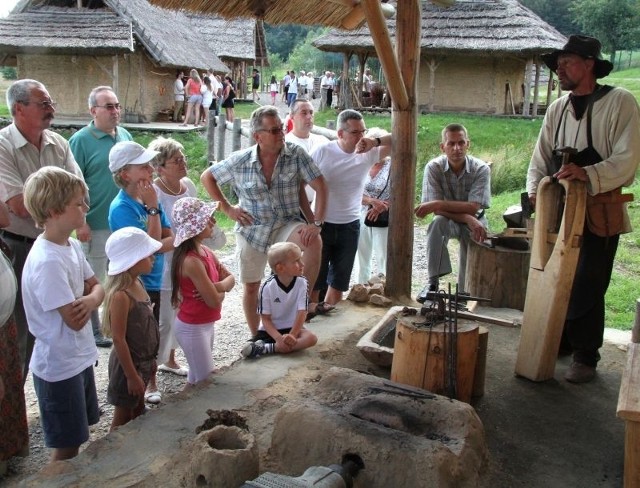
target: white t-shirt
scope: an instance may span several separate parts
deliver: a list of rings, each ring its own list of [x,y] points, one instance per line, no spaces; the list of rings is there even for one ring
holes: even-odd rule
[[[360,218],[361,204],[366,178],[370,168],[380,159],[380,148],[376,147],[365,153],[360,154],[344,152],[339,146],[337,141],[332,141],[313,150],[311,156],[325,178],[328,191],[325,221],[330,223],[339,224],[349,223]]]
[[[258,314],[270,315],[274,326],[279,330],[293,327],[298,310],[307,310],[308,304],[308,282],[303,276],[296,276],[286,289],[277,279],[275,275],[271,275],[260,288],[258,306]],[[261,321],[259,330],[265,330]]]
[[[305,149],[308,154],[311,154],[312,150],[329,142],[329,139],[324,136],[318,134],[310,133],[308,138],[300,138],[296,136],[291,132],[290,132],[285,135],[285,141],[293,143]],[[309,202],[313,202],[315,195],[315,191],[307,184],[305,187],[305,191]]]
[[[222,91],[222,85],[215,76],[211,78],[212,91],[214,96],[216,97],[221,96],[217,94]]]
[[[57,309],[83,296],[85,280],[95,276],[87,261],[77,240],[69,238],[69,246],[61,246],[44,239],[41,234],[36,240],[25,262],[22,278],[22,288],[23,300],[29,331],[35,336],[35,344],[29,367],[34,374],[48,382],[56,382],[71,378],[95,363],[99,357],[89,320],[80,331],[75,331],[66,324]]]
[[[206,85],[206,84],[203,83],[201,87],[201,94],[203,95],[202,106],[208,109],[210,106],[213,100],[213,91],[208,89]],[[212,88],[213,90],[213,86],[212,84]]]

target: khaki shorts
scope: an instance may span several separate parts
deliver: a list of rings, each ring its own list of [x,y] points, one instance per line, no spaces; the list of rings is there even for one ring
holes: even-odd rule
[[[259,283],[265,278],[265,269],[267,262],[267,253],[260,252],[250,245],[242,235],[236,233],[236,258],[239,263],[239,279],[241,283]],[[275,236],[274,242],[283,242],[288,241],[293,232],[305,224],[299,221],[293,221],[282,226],[277,232]]]

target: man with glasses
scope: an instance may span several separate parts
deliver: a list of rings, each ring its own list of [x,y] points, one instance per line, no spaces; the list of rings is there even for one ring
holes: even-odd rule
[[[232,154],[225,160],[215,164],[203,172],[201,180],[211,197],[220,202],[220,209],[236,222],[236,250],[240,268],[240,280],[243,284],[243,309],[252,336],[256,335],[260,321],[257,309],[259,289],[267,261],[267,251],[273,243],[283,241],[295,242],[303,251],[304,275],[310,283],[314,283],[317,276],[322,245],[320,233],[324,218],[326,201],[326,186],[323,176],[306,151],[297,145],[285,142],[282,121],[275,106],[262,106],[252,113],[250,126],[256,145]],[[315,214],[309,224],[305,223],[300,214],[300,200],[305,197],[304,183],[308,183],[316,192]],[[238,197],[238,204],[232,206],[219,187],[229,183]]]
[[[89,189],[90,208],[87,214],[85,225],[77,230],[77,237],[81,242],[87,259],[99,280],[104,284],[107,262],[105,243],[110,234],[108,219],[109,206],[119,191],[113,180],[109,167],[109,152],[116,143],[122,141],[131,141],[132,137],[126,129],[119,127],[121,108],[117,97],[112,88],[108,86],[98,86],[92,90],[88,98],[88,109],[93,119],[88,125],[77,132],[69,139],[69,144]],[[111,347],[112,341],[104,337],[100,330],[100,318],[96,309],[91,315],[91,319],[95,342],[98,347]]]
[[[338,139],[313,149],[311,155],[326,179],[328,191],[326,221],[321,234],[323,244],[320,270],[311,298],[313,302],[318,301],[321,290],[326,290],[324,302],[329,305],[336,305],[343,297],[343,292],[347,291],[358,245],[362,199],[367,174],[373,165],[390,154],[391,146],[391,134],[377,138],[364,137],[366,129],[362,115],[354,110],[344,110],[337,117]]]
[[[12,261],[20,288],[24,263],[35,239],[41,232],[24,206],[23,187],[27,178],[43,166],[57,166],[77,175],[82,176],[67,142],[62,136],[48,130],[54,117],[56,104],[51,98],[45,86],[36,80],[25,79],[14,82],[6,91],[6,101],[13,119],[11,124],[0,131],[0,200],[9,207],[10,225],[0,232],[0,236],[8,245],[12,252]],[[24,371],[23,382],[25,382],[35,338],[29,333],[20,291],[17,296],[15,309],[21,365]]]

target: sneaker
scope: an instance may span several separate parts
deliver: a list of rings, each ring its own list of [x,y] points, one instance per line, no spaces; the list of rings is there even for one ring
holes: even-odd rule
[[[265,344],[263,340],[258,340],[254,342],[249,342],[245,345],[241,351],[242,356],[245,358],[255,358],[260,357],[264,352],[265,348]]]
[[[569,382],[579,384],[583,383],[587,383],[593,380],[595,376],[596,372],[596,368],[574,361],[570,366],[564,376],[564,379]]]

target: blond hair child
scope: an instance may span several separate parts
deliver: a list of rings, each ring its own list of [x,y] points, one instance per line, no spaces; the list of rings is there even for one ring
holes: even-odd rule
[[[257,333],[250,342],[245,345],[240,354],[247,358],[255,358],[264,354],[275,353],[290,353],[314,346],[318,338],[310,331],[304,327],[308,305],[308,282],[302,275],[304,267],[302,260],[302,252],[296,244],[291,242],[279,242],[271,246],[267,254],[268,261],[273,273],[260,288],[258,306],[261,322]]]
[[[40,420],[44,433],[46,446],[52,448],[51,461],[68,459],[77,456],[81,444],[89,439],[89,426],[99,422],[99,410],[93,370],[98,354],[89,321],[91,313],[99,307],[104,297],[104,291],[84,256],[79,241],[70,237],[73,231],[86,223],[88,188],[81,178],[57,167],[47,166],[30,175],[24,186],[25,206],[38,226],[45,230],[36,240],[26,260],[22,277],[22,294],[29,330],[35,337],[35,344],[30,366],[40,409]]]
[[[176,201],[173,210],[173,220],[175,224],[175,248],[172,263],[172,303],[178,310],[174,327],[177,340],[184,353],[189,365],[187,380],[189,384],[193,385],[207,378],[213,371],[214,367],[212,354],[214,323],[221,318],[221,306],[227,292],[231,290],[235,284],[235,278],[217,259],[212,251],[202,243],[204,239],[211,238],[215,221],[214,215],[218,202],[204,202],[196,198],[187,197]]]
[[[126,423],[144,413],[144,399],[145,389],[155,371],[159,340],[158,322],[154,316],[152,303],[140,279],[140,275],[150,272],[154,261],[154,254],[161,248],[161,243],[148,236],[143,230],[132,227],[125,227],[112,233],[106,242],[105,249],[109,262],[105,287],[106,295],[103,309],[102,326],[104,336],[113,338],[113,347],[109,360],[109,382],[107,394],[107,401],[115,406],[114,414],[110,431]]]

